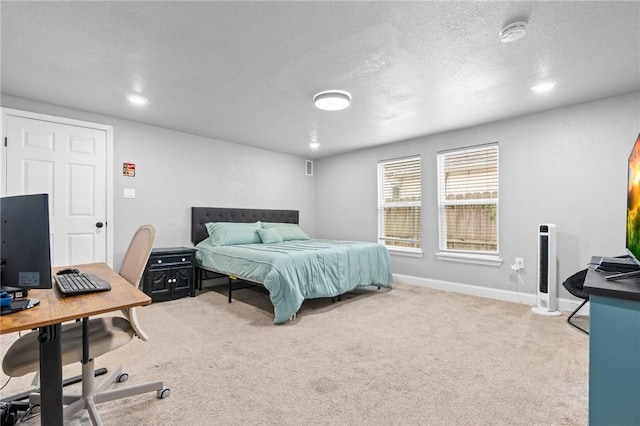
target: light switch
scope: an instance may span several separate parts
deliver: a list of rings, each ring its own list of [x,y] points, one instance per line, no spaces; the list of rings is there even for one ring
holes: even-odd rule
[[[124,198],[135,198],[135,188],[124,188]]]

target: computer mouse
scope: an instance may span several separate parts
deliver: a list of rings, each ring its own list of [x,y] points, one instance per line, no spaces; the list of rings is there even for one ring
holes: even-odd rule
[[[63,269],[57,272],[57,275],[74,274],[80,273],[79,272],[79,270],[74,268],[65,268],[67,269]]]

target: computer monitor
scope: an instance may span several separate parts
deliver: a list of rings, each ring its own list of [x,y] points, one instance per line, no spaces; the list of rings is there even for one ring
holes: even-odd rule
[[[49,213],[48,194],[35,194],[0,198],[0,257],[3,263],[2,268],[1,287],[6,288],[29,289],[52,289],[50,246]]]

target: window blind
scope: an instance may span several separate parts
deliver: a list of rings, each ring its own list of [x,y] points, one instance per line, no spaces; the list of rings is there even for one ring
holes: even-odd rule
[[[384,161],[378,164],[379,182],[379,242],[389,247],[412,249],[421,249],[421,164],[420,157],[412,157],[404,159]]]
[[[439,202],[440,250],[458,250],[472,252],[498,252],[498,202],[499,198],[498,145],[493,144],[444,152],[438,154],[439,182]]]

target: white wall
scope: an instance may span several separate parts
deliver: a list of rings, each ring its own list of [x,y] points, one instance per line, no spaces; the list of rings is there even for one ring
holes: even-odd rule
[[[419,154],[423,161],[423,258],[392,256],[393,272],[397,274],[528,293],[536,292],[537,230],[539,223],[555,223],[558,228],[559,283],[576,271],[584,268],[592,255],[619,255],[624,253],[625,229],[627,158],[640,130],[640,93],[626,95],[477,126],[326,158],[316,161],[317,186],[317,237],[377,241],[377,161]],[[500,189],[499,232],[500,254],[504,260],[501,267],[463,264],[437,260],[434,255],[438,250],[437,182],[436,155],[441,150],[487,143],[499,142]],[[510,267],[516,257],[524,257],[525,269],[518,278]],[[569,294],[561,287],[562,298]]]
[[[130,238],[136,228],[143,223],[155,223],[159,228],[156,247],[192,246],[190,239],[190,207],[196,206],[280,209],[300,210],[300,225],[311,235],[315,234],[316,219],[314,177],[305,176],[305,162],[304,158],[206,138],[118,119],[3,95],[2,106],[17,109],[110,125],[114,128],[114,224],[114,267],[119,267]],[[136,163],[136,177],[123,177],[122,162]],[[123,194],[124,187],[136,189],[136,199],[124,199]]]
[[[304,158],[267,151],[9,96],[2,97],[2,106],[106,124],[114,126],[114,201],[115,267],[119,265],[130,236],[138,225],[144,222],[155,222],[160,228],[157,247],[190,245],[190,206],[209,206],[290,209],[300,209],[302,227],[313,237],[377,241],[377,213],[376,164],[380,160],[418,154],[423,157],[423,258],[392,257],[393,272],[397,274],[527,293],[535,293],[536,233],[538,223],[555,223],[558,227],[559,278],[563,279],[585,266],[591,255],[616,255],[624,253],[625,190],[628,154],[640,130],[640,93],[626,95],[390,144],[315,161],[315,177],[304,176]],[[453,263],[437,260],[438,238],[436,175],[436,153],[441,150],[495,141],[500,145],[500,253],[505,262],[499,267]],[[525,269],[519,279],[510,268],[516,256],[525,258]],[[122,162],[136,162],[136,178],[122,177]],[[136,199],[123,199],[124,187],[136,188]],[[568,294],[561,288],[561,297]]]

